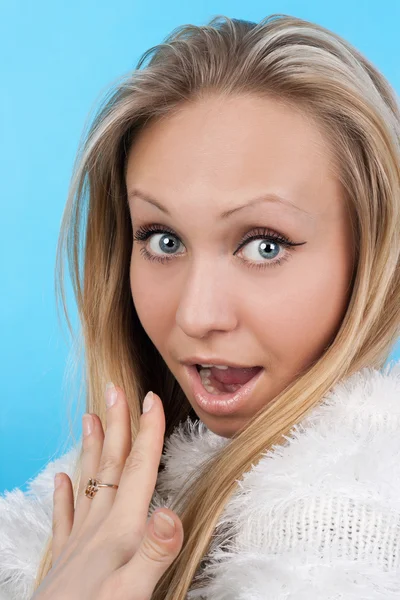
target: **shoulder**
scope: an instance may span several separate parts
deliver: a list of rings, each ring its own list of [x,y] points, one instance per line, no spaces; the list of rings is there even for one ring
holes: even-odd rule
[[[200,579],[206,582],[205,587],[193,588],[187,599],[235,600],[240,598],[286,600],[291,597],[323,600],[345,597],[354,600],[367,597],[373,600],[396,600],[400,595],[400,363],[389,372],[366,368],[336,385],[317,408],[302,422],[293,427],[284,444],[275,446],[244,476],[218,522],[218,541],[208,557],[208,563]]]
[[[77,447],[73,447],[61,457],[49,462],[43,470],[29,482],[27,491],[23,492],[18,488],[3,493],[0,497],[0,600],[24,600],[29,598],[41,557],[44,546],[51,531],[53,502],[54,476],[56,472],[62,471],[72,476],[78,452]]]

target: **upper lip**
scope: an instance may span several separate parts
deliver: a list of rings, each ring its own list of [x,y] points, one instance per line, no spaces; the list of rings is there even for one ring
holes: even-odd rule
[[[259,365],[247,365],[239,364],[235,362],[228,359],[213,358],[211,357],[209,358],[196,356],[192,356],[180,361],[182,363],[188,365],[202,364],[223,365],[230,366],[236,368],[252,368]]]

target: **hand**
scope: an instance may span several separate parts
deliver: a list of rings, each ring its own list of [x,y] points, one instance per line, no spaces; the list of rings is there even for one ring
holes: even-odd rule
[[[93,432],[83,438],[82,473],[75,511],[72,483],[67,474],[62,473],[62,485],[54,490],[53,525],[53,565],[31,600],[145,600],[150,598],[158,581],[179,553],[183,543],[183,526],[177,515],[167,508],[157,509],[147,521],[147,515],[157,479],[158,468],[162,451],[165,431],[165,418],[161,399],[155,394],[151,410],[141,415],[140,430],[132,448],[129,409],[124,392],[116,385],[117,397],[116,403],[107,409],[107,424],[105,436],[99,416],[92,414]],[[175,534],[169,539],[161,539],[155,535],[155,513],[167,515],[175,522]],[[106,483],[118,484],[120,488],[99,488],[93,499],[86,497],[84,492],[88,479],[94,476]],[[168,523],[161,519],[165,531]]]

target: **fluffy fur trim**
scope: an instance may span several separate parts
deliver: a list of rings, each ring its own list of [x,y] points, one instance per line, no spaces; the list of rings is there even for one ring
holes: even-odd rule
[[[234,495],[226,506],[217,524],[217,536],[204,568],[188,595],[188,600],[322,600],[393,600],[400,597],[400,363],[389,373],[366,369],[339,383],[302,423],[293,427],[286,443],[266,452],[260,462],[244,475]]]
[[[79,450],[75,447],[61,457],[47,464],[43,471],[28,483],[28,488],[26,494],[17,488],[0,496],[0,600],[27,600],[32,596],[34,582],[44,546],[51,531],[53,502],[54,478],[56,473],[62,471],[71,476]]]

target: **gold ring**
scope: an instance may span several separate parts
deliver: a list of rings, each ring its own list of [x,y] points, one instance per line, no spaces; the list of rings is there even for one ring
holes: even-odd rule
[[[90,478],[86,486],[85,491],[85,495],[91,499],[92,499],[97,492],[100,487],[108,487],[118,489],[119,486],[115,484],[110,484],[104,483],[99,480],[94,478]]]

